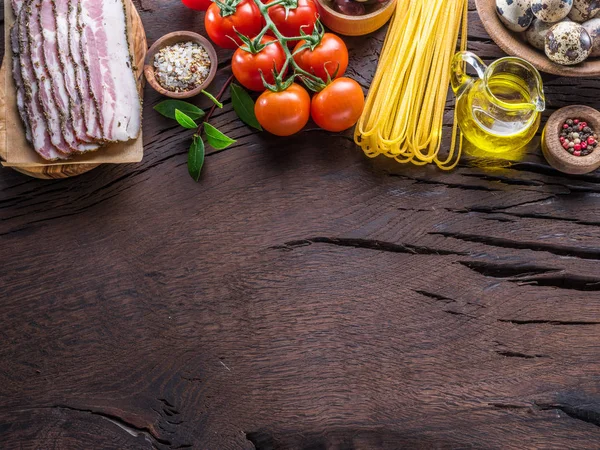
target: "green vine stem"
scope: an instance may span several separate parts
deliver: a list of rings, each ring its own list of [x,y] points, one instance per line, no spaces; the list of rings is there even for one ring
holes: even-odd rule
[[[296,77],[301,78],[310,89],[317,92],[323,89],[326,85],[322,79],[302,69],[293,58],[294,54],[289,50],[288,43],[303,40],[307,42],[298,50],[298,52],[307,48],[315,48],[321,41],[324,30],[318,19],[315,25],[315,30],[312,35],[304,34],[301,30],[302,36],[287,37],[282,35],[268,13],[269,8],[281,5],[289,9],[290,5],[290,0],[276,0],[267,4],[263,4],[261,0],[253,0],[264,19],[266,24],[259,34],[253,40],[253,45],[247,46],[242,46],[242,50],[252,52],[252,49],[260,48],[262,38],[270,31],[279,42],[284,51],[286,56],[286,60],[282,68],[278,73],[274,70],[275,85],[271,85],[262,78],[266,88],[273,91],[281,91],[287,89],[294,81]],[[295,72],[286,80],[284,80],[284,74],[291,65]]]

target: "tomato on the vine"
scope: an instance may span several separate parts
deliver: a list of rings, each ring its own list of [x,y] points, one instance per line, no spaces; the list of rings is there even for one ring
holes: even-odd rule
[[[254,0],[242,0],[237,6],[234,14],[222,17],[220,13],[220,8],[215,2],[209,7],[205,17],[205,27],[208,34],[212,41],[220,47],[232,49],[237,48],[242,42],[234,29],[244,35],[249,37],[253,37],[259,34],[262,29],[264,20],[259,9],[254,2]]]
[[[268,12],[271,19],[275,24],[280,33],[285,37],[293,37],[301,35],[300,30],[308,35],[312,34],[318,15],[318,10],[317,6],[313,0],[298,0],[297,8],[291,9],[286,14],[286,10],[283,5],[279,5],[269,8]],[[291,41],[287,44],[291,46],[295,45],[295,41]],[[274,1],[270,0],[267,4]]]
[[[325,33],[322,38],[321,42],[312,50],[308,48],[296,53],[305,42],[304,40],[300,41],[294,49],[294,59],[300,68],[320,78],[327,83],[327,72],[331,79],[343,76],[348,66],[348,50],[343,40],[336,35],[331,33]]]
[[[342,77],[335,80],[320,92],[316,94],[312,100],[311,109],[311,114],[313,119],[318,126],[328,131],[335,132],[339,132],[347,129],[355,125],[362,113],[365,101],[363,92],[361,87],[356,81],[346,77]]]
[[[211,0],[182,0],[182,3],[189,8],[194,10],[201,11],[205,11],[208,9],[212,2]]]
[[[255,114],[260,124],[264,129],[277,136],[289,136],[298,132],[305,126],[309,119],[310,115],[310,97],[306,90],[298,84],[293,83],[286,90],[279,92],[275,92],[268,90],[261,94],[257,100],[255,106]]]
[[[266,90],[261,77],[261,72],[268,84],[274,84],[273,68],[279,73],[281,71],[286,61],[286,54],[280,43],[275,38],[268,36],[264,36],[261,40],[261,44],[268,44],[260,51],[254,54],[240,47],[235,51],[232,60],[232,71],[236,78],[242,85],[248,89],[261,92]]]

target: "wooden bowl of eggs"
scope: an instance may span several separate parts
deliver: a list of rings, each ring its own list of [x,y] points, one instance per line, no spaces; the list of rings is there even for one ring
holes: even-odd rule
[[[476,0],[476,6],[480,17],[487,32],[497,45],[509,55],[521,57],[529,62],[541,71],[561,76],[576,77],[588,77],[600,75],[600,0]]]

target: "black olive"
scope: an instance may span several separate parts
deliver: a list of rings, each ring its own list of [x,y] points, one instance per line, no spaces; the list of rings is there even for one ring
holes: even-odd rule
[[[333,9],[336,11],[346,15],[355,16],[363,15],[366,13],[365,6],[361,3],[357,2],[354,0],[335,0],[333,3]]]

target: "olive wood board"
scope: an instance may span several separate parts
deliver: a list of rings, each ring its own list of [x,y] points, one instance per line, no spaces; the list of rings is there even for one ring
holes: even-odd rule
[[[494,42],[505,52],[509,55],[519,57],[529,62],[540,71],[560,76],[571,77],[591,77],[600,75],[600,58],[591,58],[579,64],[571,66],[561,65],[553,62],[547,57],[543,51],[538,50],[521,39],[518,33],[513,32],[507,29],[500,20],[496,11],[496,0],[475,0],[476,8],[482,23],[485,29]]]
[[[15,85],[12,76],[12,54],[9,39],[10,30],[15,20],[10,3],[5,1],[5,56],[0,73],[0,79],[4,79],[4,83],[0,83],[0,157],[3,166],[10,167],[22,173],[36,178],[49,179],[67,178],[85,173],[104,163],[110,163],[115,164],[141,162],[143,155],[143,138],[141,130],[137,139],[128,142],[112,144],[95,151],[71,159],[67,161],[51,162],[46,161],[37,155],[31,146],[26,140],[23,127],[16,105]],[[131,0],[124,0],[127,15],[130,51],[134,57],[137,81],[140,94],[142,98],[144,84],[143,69],[147,48],[147,41],[144,27],[138,12]]]

